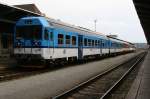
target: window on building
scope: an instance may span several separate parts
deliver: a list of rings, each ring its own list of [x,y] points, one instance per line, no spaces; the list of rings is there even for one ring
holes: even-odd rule
[[[64,42],[63,43],[64,37],[64,35],[62,34],[58,34],[58,44],[63,44]]]
[[[72,36],[72,45],[76,45],[76,36]]]
[[[87,46],[87,39],[85,37],[84,42],[84,46]]]
[[[70,44],[70,35],[66,35],[66,44]]]

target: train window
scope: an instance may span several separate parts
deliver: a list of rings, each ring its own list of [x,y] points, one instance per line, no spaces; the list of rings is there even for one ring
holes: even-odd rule
[[[84,42],[84,46],[87,46],[87,39],[85,37]]]
[[[45,40],[49,40],[49,33],[47,29],[45,29],[44,32],[44,38]]]
[[[95,40],[95,46],[99,45],[98,44],[97,40]]]
[[[109,47],[109,43],[107,39],[106,47],[108,48]]]
[[[76,37],[74,36],[72,36],[72,45],[76,45]]]
[[[116,47],[118,48],[118,43],[116,43]]]
[[[92,46],[94,46],[94,40],[92,40]]]
[[[63,44],[64,36],[63,34],[58,34],[58,44]]]
[[[112,49],[114,45],[112,41],[111,45]]]
[[[70,44],[70,35],[66,35],[66,44]]]
[[[27,24],[32,24],[32,20],[25,20],[24,23]]]
[[[115,43],[113,41],[112,46],[114,49],[115,47]]]
[[[16,29],[16,38],[20,38],[29,39],[37,39],[35,40],[40,39],[42,38],[42,27],[39,25],[35,25],[33,26],[17,26]]]
[[[91,46],[91,39],[88,39],[88,46]]]
[[[53,40],[53,32],[50,32],[50,40]]]
[[[103,48],[105,45],[103,39],[101,42]]]
[[[102,44],[103,48],[105,45],[104,41]]]
[[[100,40],[98,40],[98,46],[100,46]]]
[[[97,46],[99,46],[99,40],[97,40]]]

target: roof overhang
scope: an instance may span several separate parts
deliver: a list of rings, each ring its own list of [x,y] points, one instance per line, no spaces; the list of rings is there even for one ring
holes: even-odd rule
[[[40,14],[36,13],[26,10],[22,9],[18,7],[12,6],[6,4],[0,3],[0,22],[3,22],[14,23],[19,19],[26,16],[42,16]]]
[[[150,44],[150,1],[148,0],[133,0],[136,10],[140,20],[142,26],[147,40],[148,44]]]
[[[11,33],[13,32],[13,28],[15,23],[16,23],[16,21],[23,17],[30,16],[41,16],[40,14],[36,13],[23,9],[22,9],[18,7],[12,6],[6,4],[0,3],[0,24],[1,28],[0,29],[0,33],[4,32]]]

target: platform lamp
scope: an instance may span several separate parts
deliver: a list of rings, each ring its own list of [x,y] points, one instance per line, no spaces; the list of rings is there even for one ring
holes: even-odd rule
[[[96,27],[97,19],[94,20],[95,28],[95,33],[96,31]]]

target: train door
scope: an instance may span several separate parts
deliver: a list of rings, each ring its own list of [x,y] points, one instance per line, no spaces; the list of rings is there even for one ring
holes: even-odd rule
[[[102,39],[101,38],[100,43],[101,47],[100,45],[101,51],[102,56],[104,53],[104,40]]]
[[[54,35],[53,31],[54,33],[53,29],[49,29],[49,41],[50,39],[49,44],[50,44],[49,49],[50,57],[52,57],[54,53]]]
[[[100,51],[100,55],[102,55],[102,40],[100,38],[99,42],[99,46],[98,44]]]
[[[78,58],[80,61],[83,57],[83,35],[79,35],[78,38]]]
[[[50,58],[51,55],[52,57],[54,44],[53,37],[53,33],[52,29],[48,28],[45,28],[44,33],[44,40],[46,48],[44,51],[46,57],[49,58]]]
[[[108,40],[108,51],[109,49],[108,54],[110,55],[111,43],[109,37]]]

